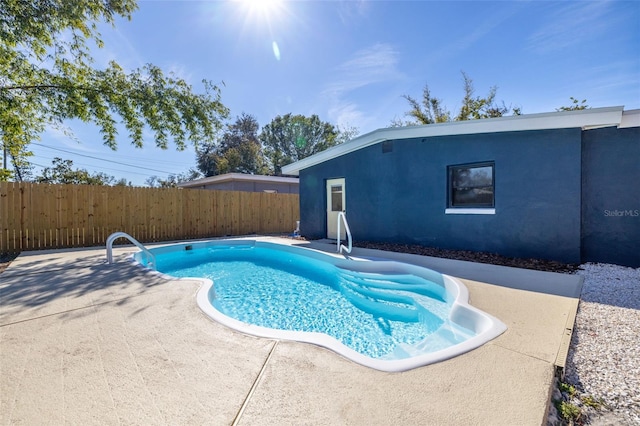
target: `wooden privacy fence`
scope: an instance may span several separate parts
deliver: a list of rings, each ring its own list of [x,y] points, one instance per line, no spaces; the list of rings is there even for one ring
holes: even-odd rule
[[[198,238],[254,234],[292,233],[299,218],[299,198],[297,194],[288,194],[227,191],[196,190],[172,188],[145,188],[73,185],[57,185],[5,182],[0,182],[0,253],[56,248],[81,247],[103,245],[110,234],[119,231],[125,232],[142,242],[151,242]]]

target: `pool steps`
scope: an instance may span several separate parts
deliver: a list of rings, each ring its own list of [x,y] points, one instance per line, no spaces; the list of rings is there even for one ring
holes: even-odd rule
[[[393,360],[413,357],[448,348],[453,344],[462,342],[475,336],[475,334],[459,327],[456,327],[449,323],[445,323],[435,332],[431,334],[417,344],[411,345],[404,343],[399,343],[393,351],[380,358],[385,359]]]
[[[341,292],[353,305],[381,320],[386,324],[390,321],[419,322],[426,324],[438,324],[438,328],[429,330],[430,334],[416,344],[399,343],[392,352],[380,358],[391,360],[404,359],[447,348],[453,345],[474,337],[476,333],[453,323],[450,319],[442,320],[420,304],[415,298],[396,293],[410,291],[443,300],[441,293],[428,288],[430,284],[437,287],[437,285],[412,275],[402,276],[404,283],[394,283],[384,279],[384,275],[351,271],[341,271],[338,285]]]
[[[446,290],[442,286],[412,274],[393,274],[394,281],[384,279],[385,275],[378,273],[363,272],[359,271],[342,269],[339,276],[350,282],[363,286],[386,290],[404,291],[408,291],[430,297],[440,301],[445,301],[445,294]],[[397,282],[401,280],[401,283]]]
[[[416,306],[408,302],[399,302],[395,300],[395,305],[391,304],[389,300],[383,295],[372,292],[365,292],[363,288],[358,289],[345,283],[340,283],[340,290],[347,300],[359,309],[377,318],[382,318],[387,320],[409,322],[418,322],[420,318]]]
[[[338,283],[341,292],[349,301],[360,309],[378,318],[389,320],[409,322],[421,322],[425,324],[440,324],[444,322],[423,306],[413,297],[398,292],[411,292],[439,300],[444,301],[440,291],[429,288],[430,285],[440,287],[428,281],[412,275],[394,275],[395,280],[400,276],[404,282],[398,283],[386,280],[384,275],[369,273],[361,273],[343,270],[339,274],[340,279]]]

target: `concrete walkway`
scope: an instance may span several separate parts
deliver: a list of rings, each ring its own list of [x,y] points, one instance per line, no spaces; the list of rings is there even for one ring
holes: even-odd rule
[[[105,265],[105,249],[22,253],[0,277],[0,424],[108,424],[309,425],[463,424],[486,425],[543,425],[556,365],[567,345],[567,329],[572,327],[578,302],[578,298],[518,289],[519,270],[493,269],[496,282],[507,278],[511,286],[486,284],[473,280],[474,263],[460,262],[472,304],[500,318],[509,328],[503,335],[479,348],[454,359],[402,373],[384,373],[355,364],[326,349],[302,343],[257,338],[240,334],[210,320],[196,306],[197,281],[166,281],[130,263],[124,256],[134,248],[114,249],[117,265]],[[520,271],[527,282],[537,275],[543,288],[574,287],[579,293],[580,277],[563,275]],[[388,258],[394,254],[368,250],[359,254]],[[414,263],[431,261],[420,256],[409,256],[404,259]]]

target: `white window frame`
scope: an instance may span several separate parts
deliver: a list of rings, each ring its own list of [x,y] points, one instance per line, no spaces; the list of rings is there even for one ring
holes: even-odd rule
[[[486,207],[488,208],[445,208],[445,214],[466,214],[487,215],[491,215],[496,214],[495,208]]]
[[[491,215],[496,214],[495,203],[495,161],[485,161],[483,162],[467,163],[465,164],[451,165],[447,167],[447,206],[445,210],[445,214],[462,214]],[[492,167],[493,206],[482,206],[456,207],[452,206],[452,194],[453,190],[452,173],[452,168],[475,168],[486,167],[488,166]]]

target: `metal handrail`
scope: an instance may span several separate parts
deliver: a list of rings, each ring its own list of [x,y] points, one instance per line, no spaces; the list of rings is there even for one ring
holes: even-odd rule
[[[347,221],[345,212],[339,212],[337,219],[337,251],[339,254],[343,250],[350,254],[352,249],[352,238],[350,229]],[[348,247],[341,244],[341,217],[344,224],[348,243]]]
[[[107,263],[112,265],[113,261],[112,247],[114,241],[119,238],[126,238],[137,247],[146,255],[152,260],[147,262],[147,264],[151,269],[156,270],[156,262],[155,255],[152,253],[143,245],[134,238],[128,234],[124,232],[115,232],[108,237],[106,243],[106,249]]]

